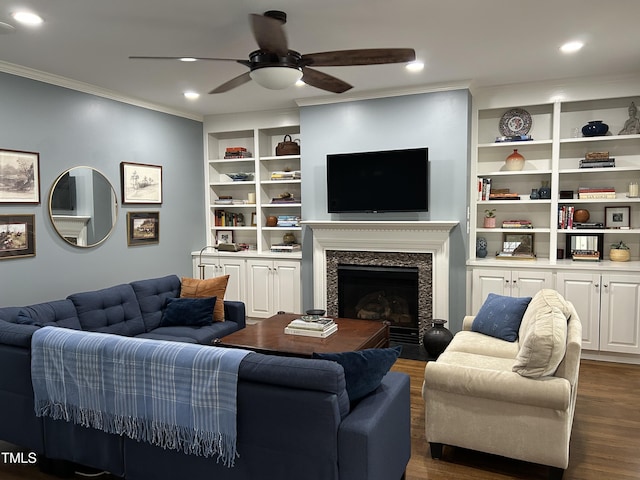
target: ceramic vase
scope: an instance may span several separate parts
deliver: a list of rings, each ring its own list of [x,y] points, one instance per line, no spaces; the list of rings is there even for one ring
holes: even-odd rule
[[[542,186],[538,189],[538,195],[540,199],[551,199],[551,189],[549,186],[549,182],[544,181],[546,182],[542,182]]]
[[[486,238],[482,237],[478,237],[476,240],[476,257],[481,258],[485,258],[487,255],[487,242]]]
[[[483,227],[486,228],[495,228],[496,226],[496,217],[484,217],[484,222]]]
[[[589,121],[586,125],[582,127],[582,132],[583,136],[587,137],[598,136],[606,135],[609,129],[609,126],[600,120],[593,121]]]
[[[428,355],[433,358],[437,358],[447,347],[453,338],[453,333],[443,326],[446,320],[437,319],[433,319],[431,323],[432,326],[426,330],[423,336],[423,345]]]
[[[514,149],[512,154],[507,157],[505,161],[505,170],[510,171],[519,171],[523,169],[525,160],[523,156],[519,153],[518,153],[517,149]]]

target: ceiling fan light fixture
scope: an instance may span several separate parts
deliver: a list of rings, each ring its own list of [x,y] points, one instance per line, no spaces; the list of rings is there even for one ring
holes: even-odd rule
[[[251,70],[250,75],[251,79],[253,80],[263,87],[272,90],[279,90],[287,88],[293,85],[302,78],[303,74],[300,68],[284,66],[269,66]]]
[[[25,25],[32,26],[37,26],[43,23],[43,19],[38,15],[34,13],[29,11],[25,11],[21,10],[21,11],[12,12],[11,16],[18,22]]]
[[[409,71],[414,72],[422,71],[424,68],[424,63],[418,60],[416,60],[406,64],[405,68]]]

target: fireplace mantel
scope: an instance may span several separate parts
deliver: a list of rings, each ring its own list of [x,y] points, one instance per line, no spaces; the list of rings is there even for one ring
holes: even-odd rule
[[[327,290],[326,252],[330,250],[349,251],[424,253],[431,253],[433,257],[433,318],[449,319],[449,238],[451,230],[460,223],[456,221],[417,221],[413,222],[397,221],[303,221],[302,224],[308,226],[313,231],[313,254],[314,308],[326,308],[327,302],[326,294]]]

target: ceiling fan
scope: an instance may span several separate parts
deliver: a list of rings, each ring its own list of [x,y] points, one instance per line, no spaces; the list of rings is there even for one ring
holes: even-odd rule
[[[259,48],[249,54],[249,60],[205,57],[182,57],[130,56],[129,59],[155,59],[193,61],[233,61],[249,67],[249,71],[234,78],[208,92],[214,94],[226,92],[252,80],[268,89],[282,89],[292,85],[300,79],[306,84],[334,93],[342,93],[352,88],[347,82],[309,67],[371,65],[409,62],[415,60],[415,50],[408,48],[388,48],[362,49],[322,52],[309,54],[302,54],[293,50],[289,50],[286,36],[283,26],[286,22],[287,16],[285,12],[272,10],[261,15],[249,14],[252,31]]]

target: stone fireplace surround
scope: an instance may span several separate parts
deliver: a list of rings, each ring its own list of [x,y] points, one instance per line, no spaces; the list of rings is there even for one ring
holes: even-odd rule
[[[455,221],[417,221],[413,222],[397,221],[305,221],[301,223],[311,228],[313,235],[313,289],[314,307],[329,310],[336,307],[328,301],[337,302],[332,292],[336,291],[337,273],[333,271],[336,264],[335,258],[342,258],[350,252],[369,252],[365,255],[357,255],[360,259],[365,258],[366,264],[373,265],[377,262],[375,252],[381,253],[378,265],[388,265],[397,253],[400,266],[407,263],[407,259],[415,258],[415,265],[425,265],[425,254],[431,254],[431,280],[421,279],[421,284],[427,282],[431,284],[431,318],[449,319],[449,232],[459,223]],[[428,312],[419,311],[420,323],[420,334],[424,329],[424,317]],[[423,311],[424,299],[419,301],[419,309]]]

